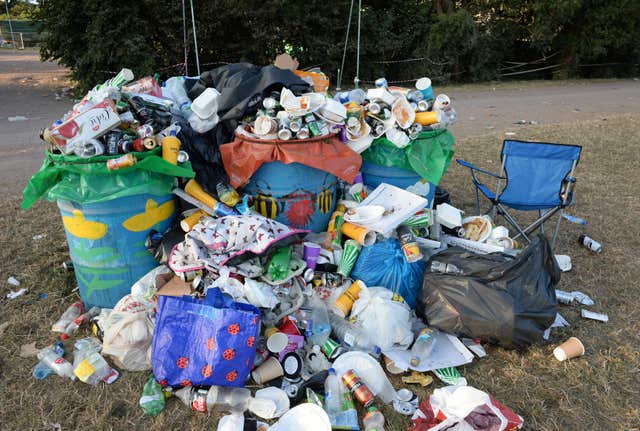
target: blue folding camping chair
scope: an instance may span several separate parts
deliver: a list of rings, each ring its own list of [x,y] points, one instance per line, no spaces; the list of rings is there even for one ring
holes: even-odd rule
[[[461,159],[457,159],[457,163],[470,169],[476,190],[476,209],[480,215],[479,191],[492,203],[490,213],[494,218],[498,213],[519,232],[514,238],[521,237],[530,242],[529,235],[539,227],[544,234],[544,223],[560,211],[551,242],[553,248],[566,207],[570,206],[573,201],[573,193],[576,181],[574,174],[580,158],[582,146],[510,140],[504,140],[501,156],[501,170],[499,175],[477,167]],[[538,219],[525,228],[521,227],[507,210],[507,208],[524,211],[538,211]],[[495,192],[477,178],[478,173],[488,175],[498,180]]]

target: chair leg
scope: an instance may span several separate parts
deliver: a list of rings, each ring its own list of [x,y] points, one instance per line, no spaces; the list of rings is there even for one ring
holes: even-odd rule
[[[476,209],[477,215],[481,215],[480,211],[479,196],[478,188],[476,186],[475,191],[475,199]]]
[[[531,242],[528,236],[527,235],[508,212],[499,204],[497,206],[501,214],[519,233],[519,235],[515,236],[514,239],[518,237],[516,236],[521,236],[529,243]]]
[[[540,230],[543,235],[544,235],[544,223],[540,225]],[[542,210],[538,210],[539,218],[542,218],[543,214],[543,212]]]
[[[552,239],[550,244],[552,251],[553,251],[556,239],[559,232],[560,224],[563,217],[563,210],[560,210],[559,213],[558,218]]]

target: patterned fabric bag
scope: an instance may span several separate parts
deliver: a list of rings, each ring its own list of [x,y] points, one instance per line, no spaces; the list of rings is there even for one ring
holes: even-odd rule
[[[177,297],[159,296],[157,318],[152,347],[152,368],[157,380],[163,385],[176,386],[244,386],[253,364],[260,325],[260,311],[252,305],[235,302],[226,296],[218,288],[208,289],[206,299],[195,299],[189,296]]]

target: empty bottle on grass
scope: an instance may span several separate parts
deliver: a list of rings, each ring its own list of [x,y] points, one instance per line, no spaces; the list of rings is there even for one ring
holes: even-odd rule
[[[210,390],[204,389],[198,389],[191,387],[185,387],[175,392],[175,396],[182,400],[185,405],[190,406],[192,410],[202,412],[210,412],[215,410],[226,411],[230,411],[234,413],[241,413],[247,410],[251,394],[250,390],[246,388],[211,386]]]
[[[411,358],[410,362],[413,367],[417,366],[426,361],[428,357],[433,349],[435,343],[434,332],[431,328],[424,328],[420,333],[416,339],[411,350]]]
[[[144,413],[150,416],[156,416],[165,408],[165,397],[162,390],[162,386],[158,383],[153,375],[151,375],[143,387],[143,391],[139,403]]]
[[[79,301],[74,303],[69,307],[65,311],[56,323],[53,324],[51,329],[53,332],[57,332],[61,333],[64,332],[68,325],[81,315],[83,308],[83,303]]]
[[[58,375],[62,377],[67,377],[73,380],[77,379],[73,371],[73,367],[71,363],[62,357],[59,353],[59,349],[54,346],[49,346],[40,351],[37,356],[40,361]]]
[[[55,373],[42,359],[34,368],[32,373],[34,377],[39,380],[43,379]],[[61,358],[64,354],[64,348],[62,342],[58,341],[55,345],[51,346],[52,350]]]

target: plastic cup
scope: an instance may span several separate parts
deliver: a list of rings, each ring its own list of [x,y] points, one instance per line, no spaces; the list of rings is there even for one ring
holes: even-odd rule
[[[206,205],[211,208],[215,208],[216,204],[218,204],[218,200],[206,192],[195,179],[190,179],[187,183],[184,189],[187,194],[197,199]]]
[[[563,361],[574,358],[584,355],[585,351],[584,345],[582,343],[577,337],[571,337],[553,350],[553,354],[558,361]]]
[[[361,245],[368,246],[374,244],[376,239],[376,233],[364,227],[353,224],[348,222],[343,222],[341,229],[342,234],[343,234],[359,243]]]
[[[284,375],[284,371],[279,361],[275,357],[271,357],[262,364],[251,373],[253,380],[258,384],[263,384],[270,381],[275,379]]]
[[[268,337],[266,344],[269,351],[273,353],[279,353],[287,347],[288,343],[288,335],[281,332],[276,332]]]
[[[363,183],[356,183],[349,187],[348,192],[353,198],[355,201],[359,203],[363,201],[367,196],[366,190],[364,187]]]
[[[308,268],[315,270],[320,253],[321,249],[321,246],[315,243],[311,242],[304,242],[303,258],[306,263]]]
[[[174,136],[168,136],[163,138],[161,143],[162,151],[162,158],[172,164],[177,166],[181,143],[179,139]]]
[[[344,275],[345,277],[349,275],[354,266],[362,246],[357,241],[353,240],[347,240],[345,243],[343,252],[342,257],[338,266],[337,273]]]

